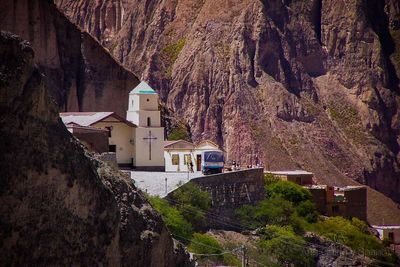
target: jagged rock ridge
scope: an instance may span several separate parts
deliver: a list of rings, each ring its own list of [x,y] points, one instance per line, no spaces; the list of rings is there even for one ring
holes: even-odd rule
[[[0,29],[17,34],[31,43],[36,53],[35,60],[39,68],[46,76],[46,81],[53,96],[63,111],[114,111],[125,117],[127,106],[127,101],[123,101],[131,89],[138,85],[138,80],[133,74],[117,63],[103,47],[87,33],[82,31],[68,20],[56,7],[51,0],[35,0],[31,1],[27,0],[18,1],[8,0],[1,0]],[[114,99],[121,99],[121,101],[114,101]]]
[[[206,0],[202,1],[174,0],[118,1],[56,0],[57,5],[73,21],[96,37],[114,56],[158,90],[175,119],[187,125],[193,139],[211,138],[225,147],[229,159],[249,163],[260,157],[269,169],[305,168],[314,172],[320,182],[337,185],[351,184],[349,177],[377,189],[393,199],[400,201],[400,149],[399,83],[400,71],[400,3],[394,0],[366,0],[340,1],[326,0],[300,1]]]
[[[190,266],[187,255],[180,249],[175,250],[173,241],[162,220],[136,188],[131,179],[90,157],[66,129],[58,116],[58,108],[49,96],[44,76],[34,64],[34,53],[29,43],[15,36],[1,32],[0,37],[0,213],[0,266],[7,266],[99,266]]]

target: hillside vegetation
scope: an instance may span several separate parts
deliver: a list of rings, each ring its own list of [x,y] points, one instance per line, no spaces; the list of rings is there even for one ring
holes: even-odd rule
[[[188,246],[189,251],[195,254],[201,264],[219,263],[239,266],[241,254],[245,248],[250,260],[269,266],[315,266],[321,263],[322,256],[362,262],[382,266],[394,266],[397,262],[395,256],[385,247],[383,243],[370,233],[366,223],[356,218],[348,219],[340,217],[323,217],[319,215],[312,200],[311,193],[303,187],[288,181],[281,181],[270,175],[265,175],[265,182],[266,195],[264,200],[255,205],[244,205],[236,211],[242,229],[249,242],[239,242],[233,238],[226,238],[222,241],[217,239],[208,229],[205,215],[209,212],[211,201],[210,196],[196,185],[188,183],[175,193],[172,198],[166,200],[155,197],[150,197],[150,201],[153,205],[163,216],[165,221],[173,236]],[[335,256],[331,248],[337,246],[338,250],[346,251],[345,256],[340,254]]]

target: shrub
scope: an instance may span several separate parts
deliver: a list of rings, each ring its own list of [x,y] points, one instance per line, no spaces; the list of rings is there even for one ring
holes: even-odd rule
[[[242,224],[250,228],[256,228],[264,226],[268,224],[272,224],[285,225],[290,223],[290,218],[294,211],[293,205],[289,201],[279,198],[273,198],[271,199],[267,199],[262,201],[256,206],[245,205],[236,210],[236,216],[238,217]]]
[[[316,210],[316,208],[315,203],[309,200],[304,201],[300,202],[296,208],[296,211],[299,216],[304,218],[308,223],[313,223],[317,222],[318,218],[318,213]]]
[[[216,239],[206,234],[196,233],[194,233],[191,241],[188,248],[190,252],[197,254],[221,254],[222,252],[222,248],[221,246]],[[223,256],[221,255],[217,255],[219,256],[213,256],[214,259],[221,260],[222,262]],[[203,258],[203,256],[199,255],[198,258]]]
[[[165,222],[167,227],[177,240],[178,239],[184,243],[188,243],[192,236],[192,226],[182,215],[179,210],[174,207],[169,205],[167,201],[158,197],[148,197],[151,204],[152,204],[153,208],[157,210],[162,216]]]
[[[264,173],[264,185],[267,186],[268,186],[279,181],[280,181],[279,177],[276,176],[270,173],[266,173],[265,175]]]
[[[180,125],[172,129],[168,136],[168,140],[174,141],[175,140],[187,140],[188,142],[189,136],[188,131],[184,125]]]
[[[267,198],[276,197],[280,197],[286,200],[291,202],[295,205],[299,204],[300,202],[308,200],[312,200],[312,196],[310,192],[306,189],[301,186],[289,181],[279,181],[266,186],[266,190]]]
[[[172,201],[177,204],[176,207],[180,211],[184,218],[192,224],[195,229],[200,229],[206,225],[205,214],[211,206],[212,201],[211,197],[209,193],[200,189],[200,187],[192,183],[188,183],[179,188],[179,190],[175,191],[172,197]]]
[[[364,254],[367,256],[389,262],[395,262],[395,257],[385,249],[383,244],[375,237],[369,234],[365,223],[357,219],[348,220],[341,217],[332,217],[325,220],[320,221],[312,225],[312,229],[313,231],[334,241],[348,246],[359,253]]]
[[[261,252],[272,254],[281,265],[286,266],[292,264],[296,266],[312,266],[314,263],[314,256],[312,252],[307,248],[305,240],[301,236],[297,235],[290,226],[280,226],[272,225],[264,228],[262,233],[262,237],[259,242],[259,245],[261,249]]]
[[[298,233],[301,233],[307,223],[313,223],[317,221],[318,215],[315,205],[311,199],[312,199],[311,193],[306,189],[294,183],[286,181],[274,181],[274,176],[265,176],[266,184],[267,198],[254,206],[245,205],[236,210],[236,215],[243,224],[250,228],[255,228],[264,226],[268,224],[285,225],[292,225],[293,229]]]

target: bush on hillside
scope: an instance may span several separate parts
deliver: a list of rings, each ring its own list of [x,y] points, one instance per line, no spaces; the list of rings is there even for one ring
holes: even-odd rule
[[[331,217],[324,220],[321,220],[310,226],[312,231],[318,234],[326,237],[336,242],[346,245],[361,254],[384,261],[394,263],[396,259],[384,246],[378,239],[369,233],[367,225],[361,220],[354,218],[351,221],[341,217]]]
[[[275,175],[270,173],[266,173],[265,175],[264,173],[264,184],[266,188],[267,186],[277,182],[280,181],[280,178]]]
[[[296,211],[299,216],[303,218],[309,223],[313,223],[317,222],[319,214],[318,213],[316,210],[316,207],[314,202],[310,200],[306,200],[299,203],[296,208]]]
[[[222,254],[222,248],[221,246],[216,239],[206,234],[196,233],[194,233],[191,241],[188,248],[190,252],[197,254]],[[222,261],[224,256],[220,255],[215,255],[217,256],[213,256],[213,258]],[[196,255],[197,258],[204,258],[204,257],[200,255]]]
[[[193,230],[192,231],[192,226],[182,215],[179,210],[172,206],[165,200],[159,197],[155,197],[149,196],[148,198],[150,202],[154,209],[160,213],[163,218],[165,222],[167,227],[175,238],[183,242],[183,243],[187,243],[191,239]]]
[[[306,241],[300,236],[296,234],[290,226],[283,226],[271,225],[265,227],[261,232],[261,238],[259,242],[259,246],[261,250],[261,253],[265,253],[272,254],[277,261],[277,263],[283,266],[293,265],[296,266],[314,266],[314,252],[308,249],[306,245]]]
[[[312,201],[311,193],[306,189],[298,185],[288,181],[274,180],[274,176],[266,176],[267,183],[266,186],[266,199],[260,202],[255,206],[245,205],[236,210],[236,214],[242,224],[252,229],[271,224],[280,225],[291,225],[296,233],[301,233],[307,223],[313,223],[317,221],[318,215],[315,205]]]
[[[181,124],[183,125],[179,125],[173,128],[169,134],[167,139],[171,141],[180,140],[184,140],[189,141],[189,135],[188,131],[185,126],[185,125]]]
[[[181,213],[185,219],[191,223],[195,229],[200,229],[206,225],[206,220],[205,216],[206,212],[210,209],[212,201],[211,197],[209,193],[200,189],[200,187],[192,183],[187,183],[181,187],[173,193],[171,201],[177,208]]]
[[[290,223],[290,218],[294,211],[293,205],[290,202],[280,198],[274,198],[261,201],[257,206],[245,205],[236,210],[236,215],[244,226],[254,229],[260,227],[270,224],[285,225]]]
[[[308,190],[301,186],[292,182],[286,181],[277,181],[266,186],[266,190],[267,198],[279,197],[291,202],[295,205],[298,205],[300,202],[308,200],[312,200],[312,196],[310,192]]]

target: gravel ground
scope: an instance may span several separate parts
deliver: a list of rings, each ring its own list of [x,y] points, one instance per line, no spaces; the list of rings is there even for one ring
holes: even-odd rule
[[[191,179],[203,176],[202,172],[189,173],[189,180],[188,177],[188,173],[179,172],[155,172],[133,171],[129,171],[132,179],[134,180],[136,185],[143,191],[148,193],[151,195],[157,195],[161,197],[165,196],[170,192],[177,188],[180,182],[184,184]],[[165,178],[167,178],[167,193],[165,186],[166,183]]]

